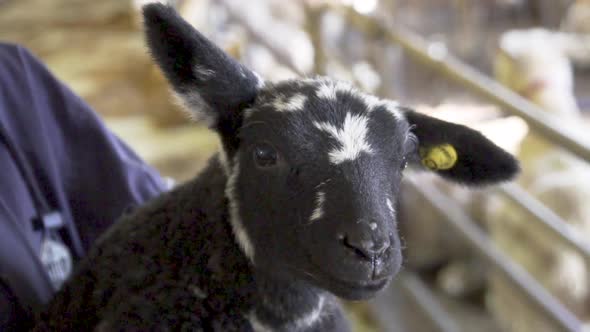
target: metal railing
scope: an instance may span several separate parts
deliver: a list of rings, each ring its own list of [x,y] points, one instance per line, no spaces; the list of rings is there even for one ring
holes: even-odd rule
[[[462,86],[483,96],[512,114],[522,117],[532,128],[552,142],[565,148],[587,162],[590,161],[590,142],[570,127],[565,127],[557,117],[544,111],[530,102],[452,56],[445,50],[429,51],[428,44],[419,37],[398,27],[389,27],[349,10],[345,12],[350,21],[365,32],[382,37],[400,46],[407,52],[432,68],[440,72],[444,77],[454,79]],[[522,298],[541,312],[558,327],[565,331],[582,331],[584,327],[582,322],[523,269],[500,251],[484,233],[480,231],[465,213],[461,212],[460,206],[447,198],[434,188],[420,188],[413,183],[413,188],[425,197],[427,201],[441,213],[448,225],[453,226],[458,234],[482,257],[503,273],[505,277],[522,291]],[[501,192],[527,211],[535,221],[545,229],[551,231],[556,238],[582,255],[586,261],[590,262],[590,246],[576,235],[564,221],[516,184],[502,186]]]
[[[523,299],[543,313],[547,320],[566,331],[582,331],[583,323],[561,303],[556,299],[520,266],[514,262],[505,254],[477,227],[475,223],[461,208],[459,204],[450,199],[436,188],[416,185],[413,179],[409,177],[408,181],[416,191],[420,194],[442,215],[444,219],[469,246],[475,250],[476,254],[502,273],[505,278],[522,291]]]
[[[588,266],[590,266],[590,242],[582,237],[579,232],[575,230],[560,217],[521,187],[515,184],[506,184],[499,188],[500,192],[518,205],[531,216],[532,222],[536,222],[535,226],[539,226],[546,231],[552,234],[560,242],[576,252],[583,258]]]
[[[397,26],[388,26],[369,17],[358,14],[352,9],[340,10],[358,29],[375,38],[381,38],[400,46],[411,55],[426,65],[441,73],[445,78],[449,78],[454,80],[464,87],[478,94],[512,114],[521,117],[535,130],[553,142],[563,147],[586,161],[590,163],[590,139],[582,134],[577,128],[565,125],[561,119],[554,115],[544,111],[536,105],[451,55],[445,48],[437,47],[435,52],[424,39],[407,30]]]
[[[462,86],[486,98],[514,115],[520,116],[535,130],[550,141],[568,150],[585,161],[590,163],[590,141],[573,128],[564,126],[557,117],[547,112],[449,54],[445,49],[429,50],[429,45],[422,38],[399,27],[389,26],[350,10],[343,12],[357,28],[374,37],[384,39],[400,46],[407,52],[425,64],[441,73],[443,77],[455,80]],[[421,188],[409,179],[412,186],[443,216],[446,223],[454,228],[464,241],[476,250],[477,254],[491,264],[503,274],[505,278],[522,291],[522,297],[532,306],[544,314],[546,318],[564,331],[583,331],[585,324],[545,289],[521,267],[500,251],[494,244],[461,209],[459,205],[448,198],[435,188]],[[500,191],[526,211],[538,225],[549,231],[558,239],[581,255],[586,261],[590,263],[590,244],[578,236],[562,219],[516,184],[501,186]]]
[[[370,37],[400,46],[403,50],[428,66],[438,71],[443,77],[455,80],[463,87],[482,96],[511,114],[521,117],[537,132],[550,141],[564,148],[585,161],[590,163],[590,140],[584,137],[581,132],[566,126],[555,116],[544,111],[537,106],[456,58],[443,48],[437,48],[434,52],[431,46],[418,36],[400,27],[388,25],[344,7],[330,7],[344,15],[352,25]],[[523,299],[563,331],[581,332],[584,328],[583,322],[571,312],[521,267],[500,250],[461,208],[457,202],[449,198],[436,188],[423,188],[418,186],[410,176],[408,183],[415,190],[443,216],[443,221],[454,229],[464,242],[474,249],[476,254],[502,273],[503,277],[521,291]],[[586,264],[590,263],[590,243],[581,237],[558,216],[522,188],[515,184],[510,184],[499,187],[498,191],[522,208],[536,224],[554,235],[558,240],[584,257]],[[459,327],[436,301],[431,291],[414,274],[405,272],[399,282],[428,319],[440,331],[460,331]],[[231,6],[225,6],[233,18],[242,24],[255,40],[273,52],[277,60],[297,74],[303,74],[292,62],[284,50],[278,50],[264,38],[263,34],[252,27],[243,15],[232,10]]]
[[[419,277],[412,273],[408,273],[401,275],[398,281],[401,285],[401,286],[416,305],[417,307],[421,309],[425,317],[429,319],[430,323],[440,331],[443,332],[458,332],[462,331],[458,324],[452,319],[427,286]]]

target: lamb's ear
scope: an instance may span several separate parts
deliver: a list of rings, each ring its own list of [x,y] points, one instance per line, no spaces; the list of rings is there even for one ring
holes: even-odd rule
[[[226,120],[231,120],[236,117],[241,110],[254,100],[259,88],[263,83],[260,77],[233,59],[201,34],[180,16],[172,7],[158,3],[151,3],[143,7],[143,12],[147,43],[153,57],[167,78],[174,90],[192,112],[196,112],[197,116],[207,121],[210,126],[215,127]]]
[[[496,145],[478,132],[465,126],[447,122],[410,110],[405,110],[404,114],[412,127],[412,132],[418,137],[419,147],[415,157],[421,166],[430,170],[449,180],[468,185],[485,185],[510,180],[519,172],[519,164],[514,157]]]

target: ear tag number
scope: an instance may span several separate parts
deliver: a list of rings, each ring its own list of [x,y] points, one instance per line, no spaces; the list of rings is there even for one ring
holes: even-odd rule
[[[421,157],[421,161],[424,166],[432,170],[447,170],[452,168],[455,164],[458,158],[457,153],[455,149],[452,145],[448,144],[443,144],[428,148],[422,148],[419,152]]]

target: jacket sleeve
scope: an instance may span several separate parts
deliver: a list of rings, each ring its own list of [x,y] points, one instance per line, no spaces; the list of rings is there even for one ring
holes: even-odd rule
[[[0,280],[0,331],[14,331],[27,330],[31,328],[32,318],[31,313],[23,309],[23,307],[17,303],[17,299],[7,286]]]
[[[80,240],[78,246],[87,249],[101,233],[129,207],[141,204],[166,189],[166,185],[157,172],[146,164],[124,143],[107,129],[90,107],[50,73],[44,65],[22,47],[0,43],[0,86],[5,88],[1,91],[8,114],[0,114],[0,120],[5,123],[10,135],[24,153],[27,163],[32,166],[36,181],[51,205],[62,212],[66,220],[75,224]]]

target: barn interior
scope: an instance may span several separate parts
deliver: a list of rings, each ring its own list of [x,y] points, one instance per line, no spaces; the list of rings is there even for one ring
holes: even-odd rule
[[[590,326],[590,180],[590,0],[261,0],[171,0],[183,17],[234,57],[270,81],[322,74],[351,82],[364,91],[399,102],[436,117],[475,128],[521,160],[522,174],[511,184],[471,191],[408,169],[399,206],[400,227],[405,244],[404,269],[387,290],[370,302],[346,303],[355,331],[586,331]],[[0,41],[21,44],[42,60],[50,70],[95,110],[108,126],[147,162],[178,183],[193,178],[219,146],[216,136],[201,122],[192,121],[171,96],[167,83],[147,52],[142,33],[140,9],[148,0],[0,0]]]

